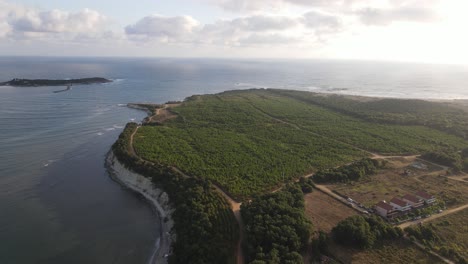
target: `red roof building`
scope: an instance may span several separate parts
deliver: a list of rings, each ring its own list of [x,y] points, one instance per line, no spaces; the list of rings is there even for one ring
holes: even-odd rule
[[[402,200],[410,204],[413,208],[417,208],[422,206],[424,204],[424,200],[415,196],[411,194],[406,194],[406,195],[402,197]]]
[[[400,211],[407,211],[411,209],[411,205],[405,201],[404,201],[397,197],[395,197],[390,200],[390,205],[391,205],[395,208]]]
[[[398,212],[394,209],[394,207],[384,201],[380,201],[380,202],[376,204],[374,208],[375,208],[376,213],[386,218],[391,218],[395,216]]]
[[[428,204],[434,203],[436,199],[434,196],[427,193],[423,191],[418,191],[416,194],[416,196],[424,200],[425,203]]]

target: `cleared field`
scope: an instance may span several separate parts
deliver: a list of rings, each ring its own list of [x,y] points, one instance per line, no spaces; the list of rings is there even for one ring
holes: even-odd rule
[[[426,169],[421,169],[411,166],[415,164],[425,164],[416,160],[412,157],[407,159],[399,159],[391,160],[389,164],[389,168],[383,170],[377,174],[351,184],[339,184],[327,185],[327,187],[353,199],[367,206],[371,206],[382,200],[389,200],[395,196],[402,196],[408,193],[412,193],[423,190],[436,196],[436,197],[445,201],[447,207],[454,207],[468,203],[468,183],[452,180],[441,174],[445,174],[445,170],[429,164]],[[410,171],[409,175],[405,175],[404,171]]]
[[[420,249],[410,242],[402,239],[396,241],[388,242],[377,246],[377,248],[368,250],[359,250],[341,246],[335,243],[329,238],[328,245],[330,252],[334,259],[341,261],[343,263],[367,263],[371,264],[380,263],[393,263],[397,264],[404,263],[413,263],[430,264],[443,263],[438,259]],[[306,215],[312,222],[316,231],[321,230],[330,233],[332,228],[347,217],[357,214],[357,212],[320,191],[314,190],[315,192],[305,195]],[[313,253],[309,251],[304,257],[305,263],[308,263]]]
[[[312,193],[305,195],[305,211],[307,218],[312,221],[316,231],[322,230],[320,231],[330,232],[332,228],[336,226],[339,222],[345,219],[350,216],[357,214],[357,212],[331,197],[315,189]]]
[[[385,243],[374,249],[368,250],[357,250],[344,247],[332,243],[328,246],[334,257],[344,263],[369,264],[381,263],[390,264],[412,263],[429,264],[444,263],[439,259],[425,252],[417,247],[409,241],[402,239],[399,240]]]

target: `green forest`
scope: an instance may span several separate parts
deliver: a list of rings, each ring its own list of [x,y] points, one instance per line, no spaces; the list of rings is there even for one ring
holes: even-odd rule
[[[245,225],[247,256],[247,263],[264,264],[269,263],[274,264],[291,263],[289,264],[303,263],[301,252],[304,250],[308,243],[312,226],[305,216],[304,211],[304,200],[303,193],[297,185],[291,185],[281,191],[256,197],[250,202],[243,204],[241,208],[242,217]]]
[[[413,99],[377,98],[373,100],[361,97],[351,99],[347,96],[335,95],[329,95],[325,96],[307,92],[284,90],[272,90],[276,93],[287,96],[306,102],[321,106],[342,113],[372,122],[387,124],[412,125],[426,126],[467,139],[468,137],[468,113],[463,110],[445,103]]]
[[[324,170],[320,170],[315,173],[313,177],[313,181],[317,183],[334,183],[338,182],[345,183],[351,181],[357,181],[362,178],[369,175],[375,174],[379,169],[384,167],[385,163],[381,160],[366,158],[341,167]]]
[[[232,91],[214,95],[193,96],[186,99],[182,105],[171,109],[178,117],[157,126],[142,126],[135,137],[135,148],[138,155],[149,161],[178,168],[188,175],[208,179],[221,187],[239,200],[248,198],[255,194],[268,192],[289,181],[310,173],[339,166],[370,156],[370,152],[385,154],[416,154],[444,150],[452,151],[468,147],[468,143],[462,138],[451,133],[418,124],[396,124],[389,122],[382,122],[339,111],[320,102],[309,99],[317,97],[310,93],[276,90],[246,90],[244,91]]]
[[[332,233],[333,239],[338,243],[347,246],[363,249],[372,248],[380,242],[387,240],[395,240],[403,237],[403,231],[398,227],[394,227],[382,220],[382,218],[375,216],[365,217],[358,215],[347,218],[339,223],[333,228]]]
[[[169,263],[201,263],[235,263],[235,251],[238,239],[239,230],[230,205],[213,187],[210,182],[204,179],[186,178],[176,173],[167,166],[159,165],[143,162],[133,155],[129,149],[130,136],[137,127],[137,123],[129,123],[112,147],[114,153],[120,162],[132,170],[151,179],[153,183],[168,193],[170,202],[175,209],[172,217],[176,234],[176,240],[172,245],[172,253],[169,259]]]
[[[309,93],[279,90],[246,90],[225,92],[220,94],[188,97],[180,106],[169,109],[177,117],[163,122],[139,127],[134,137],[135,156],[129,144],[131,135],[139,125],[129,123],[113,147],[114,153],[121,162],[136,172],[151,178],[154,183],[166,191],[175,210],[173,217],[177,239],[173,245],[173,253],[169,259],[169,263],[234,263],[236,246],[239,238],[239,228],[228,201],[214,188],[215,184],[243,203],[241,213],[245,226],[245,238],[246,260],[250,263],[302,263],[301,254],[309,243],[311,224],[304,215],[304,193],[312,192],[315,182],[320,183],[356,181],[373,174],[385,165],[380,161],[368,158],[374,154],[393,155],[423,154],[423,157],[458,169],[467,169],[468,143],[457,122],[464,122],[457,109],[434,103],[406,100],[383,99],[379,104],[368,100],[353,100],[338,96],[326,96]],[[341,222],[332,230],[332,237],[338,243],[359,248],[372,248],[384,241],[402,237],[401,230],[391,227],[378,218],[355,216]],[[437,115],[423,112],[432,106],[442,111]],[[316,251],[323,251],[322,243],[315,243]],[[444,118],[446,126],[440,126],[439,120]],[[312,178],[303,177],[315,173]],[[322,242],[328,239],[323,235]]]

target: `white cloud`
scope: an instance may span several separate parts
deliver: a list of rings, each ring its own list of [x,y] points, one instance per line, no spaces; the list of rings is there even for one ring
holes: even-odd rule
[[[274,16],[256,15],[254,16],[246,17],[234,19],[230,23],[232,26],[243,30],[252,31],[259,31],[280,30],[284,30],[298,25],[297,19],[293,17],[283,16]]]
[[[238,41],[239,44],[245,46],[243,45],[247,46],[251,45],[254,46],[258,45],[267,46],[290,45],[293,44],[302,43],[303,40],[296,37],[293,37],[275,33],[266,33],[268,34],[260,33],[254,33],[244,38],[240,38]]]
[[[361,21],[365,24],[370,25],[388,25],[394,22],[400,21],[413,22],[432,22],[438,19],[438,15],[433,9],[427,8],[423,6],[401,6],[403,7],[391,8],[387,9],[379,8],[366,8],[359,11],[357,13],[360,17]]]
[[[174,17],[152,16],[145,17],[134,24],[126,27],[126,33],[132,40],[141,41],[157,41],[165,43],[172,42],[219,45],[223,46],[264,45],[270,45],[289,43],[294,43],[300,45],[315,40],[324,33],[331,34],[339,32],[342,26],[341,22],[337,17],[317,12],[309,12],[301,16],[255,15],[237,18],[230,20],[219,20],[213,23],[202,24],[191,17]]]
[[[436,7],[440,0],[211,0],[210,2],[217,5],[223,9],[228,11],[241,13],[258,12],[275,12],[293,6],[303,7],[308,8],[314,11],[320,11],[339,16],[357,16],[361,21],[367,25],[388,25],[395,21],[418,22],[431,22],[437,19]]]
[[[17,32],[57,33],[73,33],[96,32],[104,28],[107,20],[105,16],[94,10],[87,9],[74,13],[59,10],[43,11],[31,10],[19,11],[14,10],[9,14],[8,23],[11,27],[12,31]]]
[[[132,37],[141,36],[158,39],[165,42],[182,41],[186,41],[190,39],[193,33],[199,26],[199,22],[189,16],[183,16],[169,17],[158,15],[151,15],[143,18],[136,23],[128,26],[125,29],[126,34]]]
[[[286,7],[290,5],[295,5],[307,7],[351,7],[356,4],[360,4],[363,2],[367,3],[370,0],[211,0],[210,2],[219,6],[223,9],[228,11],[235,12],[247,12],[265,10],[278,10],[282,8]]]
[[[18,42],[21,41],[32,41],[36,40],[47,41],[74,42],[76,41],[80,42],[103,41],[111,37],[115,40],[123,36],[108,29],[110,21],[107,17],[95,10],[86,9],[76,12],[69,12],[57,9],[44,11],[22,5],[0,0],[0,38],[7,39]]]
[[[318,12],[313,11],[306,13],[303,17],[303,21],[304,25],[310,28],[321,30],[335,31],[338,30],[343,27],[341,19],[337,16],[325,14]]]

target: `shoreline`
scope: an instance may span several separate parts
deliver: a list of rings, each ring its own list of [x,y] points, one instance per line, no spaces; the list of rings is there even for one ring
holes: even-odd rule
[[[149,264],[163,263],[167,263],[167,256],[171,254],[171,247],[172,243],[175,239],[175,235],[170,233],[174,224],[171,215],[174,210],[170,206],[168,196],[163,190],[153,186],[151,180],[141,175],[131,171],[122,165],[114,154],[111,149],[107,154],[105,160],[105,165],[110,177],[122,186],[131,190],[143,196],[152,206],[157,212],[160,222],[159,238],[155,242],[155,247],[148,261]]]

